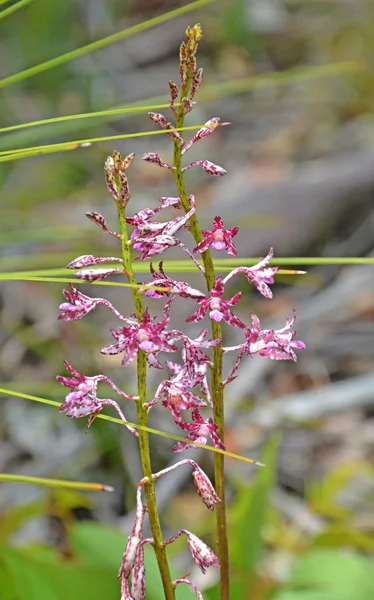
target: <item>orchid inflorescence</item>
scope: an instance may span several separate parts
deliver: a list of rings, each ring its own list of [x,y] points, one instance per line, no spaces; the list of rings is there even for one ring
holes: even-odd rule
[[[125,274],[132,288],[136,311],[129,316],[123,314],[104,298],[92,298],[83,294],[73,285],[63,292],[66,301],[60,305],[60,320],[71,321],[81,319],[101,304],[106,306],[120,322],[118,328],[110,330],[114,341],[100,351],[105,355],[122,355],[122,366],[126,366],[136,359],[138,364],[138,395],[129,395],[104,375],[88,377],[78,372],[65,360],[65,365],[71,376],[57,376],[58,381],[71,390],[59,410],[71,418],[88,417],[87,429],[105,406],[113,406],[123,423],[128,422],[116,400],[97,398],[98,383],[104,382],[122,399],[136,403],[140,430],[126,424],[129,430],[144,441],[141,453],[144,477],[138,484],[135,522],[127,543],[119,573],[122,600],[144,600],[145,594],[144,545],[154,545],[159,565],[165,560],[165,547],[184,534],[194,560],[203,573],[208,566],[219,566],[219,559],[205,543],[189,531],[182,529],[168,540],[163,541],[151,497],[147,492],[160,477],[183,465],[191,465],[197,492],[210,511],[221,501],[208,477],[194,461],[187,459],[157,473],[151,473],[147,465],[147,432],[141,430],[156,403],[167,409],[175,423],[188,436],[173,447],[173,452],[181,452],[210,440],[215,448],[225,450],[219,423],[205,413],[214,407],[214,391],[211,387],[211,374],[218,366],[206,352],[212,349],[224,355],[230,352],[237,352],[236,363],[224,382],[219,374],[221,388],[235,380],[242,358],[257,355],[274,360],[296,360],[295,349],[304,349],[303,342],[295,340],[295,315],[279,330],[262,330],[257,315],[251,315],[251,323],[247,325],[232,311],[241,299],[241,291],[225,300],[226,286],[233,276],[242,274],[267,299],[273,298],[271,289],[278,267],[268,266],[274,254],[272,250],[253,267],[235,267],[225,278],[217,277],[204,257],[210,255],[210,249],[224,251],[235,257],[237,253],[233,240],[238,233],[238,226],[227,230],[220,216],[214,217],[212,230],[194,229],[195,242],[192,251],[176,237],[182,229],[192,229],[191,222],[197,223],[194,196],[162,197],[156,206],[142,210],[131,217],[125,215],[131,197],[126,171],[134,159],[134,154],[123,157],[116,151],[105,162],[105,178],[108,191],[117,205],[120,227],[120,234],[109,229],[103,216],[95,212],[87,212],[87,217],[107,234],[117,239],[121,243],[122,257],[97,257],[90,255],[81,256],[69,263],[68,268],[77,269],[76,278],[86,282],[101,281],[112,274]],[[175,116],[182,118],[193,109],[195,95],[202,81],[202,69],[197,69],[195,55],[202,33],[200,24],[186,30],[186,40],[180,47],[180,85],[169,82],[170,107]],[[214,282],[206,293],[194,288],[189,283],[174,279],[166,273],[162,261],[156,266],[150,263],[151,282],[136,283],[133,273],[130,252],[139,252],[134,260],[149,260],[175,247],[180,248],[206,278],[208,268]],[[222,337],[207,338],[209,330],[205,327],[197,337],[191,338],[183,330],[170,328],[172,305],[178,297],[186,299],[196,306],[186,323],[197,323],[208,317],[214,323],[224,322],[243,333],[243,342],[231,347],[222,346]],[[152,112],[148,115],[173,141],[178,156],[183,157],[193,145],[213,133],[220,125],[219,117],[211,119],[186,143],[181,135],[163,115]],[[176,160],[173,165],[163,162],[158,154],[146,153],[142,159],[170,171],[178,177],[195,166],[202,166],[206,173],[215,176],[225,175],[225,169],[206,160],[197,160],[182,167]],[[166,375],[151,398],[145,396],[145,360],[149,367],[165,371]],[[154,317],[144,305],[145,298],[166,300],[161,320]],[[160,567],[166,598],[177,584],[186,583],[202,598],[197,586],[185,576],[173,581],[167,592],[166,577]],[[155,221],[156,215],[171,207],[184,213],[167,221]],[[143,532],[144,519],[148,511],[153,538],[145,538]],[[179,354],[179,362],[161,358],[164,353]],[[115,262],[119,266],[115,267],[96,266]],[[143,505],[142,492],[144,487],[147,504]],[[128,227],[134,228],[129,236]]]

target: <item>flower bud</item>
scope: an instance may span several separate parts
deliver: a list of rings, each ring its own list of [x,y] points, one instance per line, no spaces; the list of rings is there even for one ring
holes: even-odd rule
[[[201,84],[203,76],[203,69],[201,68],[196,71],[192,78],[190,91],[189,95],[189,99],[192,100],[194,97]]]
[[[91,282],[96,281],[102,281],[107,277],[111,275],[126,272],[122,269],[112,268],[106,269],[85,269],[75,272],[75,276],[80,279]]]
[[[194,481],[199,495],[209,510],[213,511],[215,504],[221,501],[216,493],[212,484],[210,480],[203,470],[195,463],[195,466],[193,472]]]
[[[171,171],[175,171],[174,167],[166,163],[162,163],[160,156],[156,153],[147,153],[143,154],[142,159],[146,161],[157,165],[161,167],[161,168],[165,168],[171,170]]]
[[[132,574],[132,580],[131,591],[133,600],[144,600],[146,595],[146,582],[145,575],[144,552],[144,541],[142,541],[138,547],[138,551],[137,552]]]
[[[145,514],[147,510],[142,506],[141,491],[141,486],[137,486],[137,502],[135,519],[131,534],[128,539],[127,545],[122,559],[118,577],[119,578],[123,577],[127,579],[130,575],[134,565],[137,555],[137,553],[143,539],[143,533],[142,533]]]
[[[120,198],[116,183],[115,176],[115,164],[112,156],[109,156],[105,162],[104,169],[105,179],[108,191],[114,200],[118,202]]]
[[[204,575],[207,567],[214,566],[220,566],[219,560],[213,551],[198,537],[187,530],[182,529],[181,532],[185,534],[187,538],[188,545],[190,549],[193,558],[196,563]]]
[[[106,225],[106,219],[100,214],[96,212],[86,212],[86,217],[104,231],[110,235],[115,237],[119,239],[122,237],[121,234],[119,234],[110,230]]]
[[[102,263],[109,262],[118,262],[123,263],[122,259],[118,257],[96,257],[92,255],[83,255],[78,257],[67,265],[67,268],[72,269],[80,268]]]

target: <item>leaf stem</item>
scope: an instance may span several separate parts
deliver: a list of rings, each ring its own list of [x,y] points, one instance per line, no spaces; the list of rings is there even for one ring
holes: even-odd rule
[[[220,584],[221,600],[229,600],[230,595],[229,588],[229,569],[228,542],[226,518],[224,471],[224,456],[218,453],[214,453],[214,468],[216,492],[221,500],[216,507],[216,530],[218,550],[218,555],[220,563]],[[224,440],[224,412],[222,378],[222,343],[214,347],[211,388],[214,421],[218,426],[217,432],[223,443]],[[183,207],[186,213],[190,210],[190,206],[184,180],[184,175],[182,171],[182,160],[181,147],[179,141],[174,139],[174,157],[173,166],[175,167],[174,176],[177,190]],[[205,270],[204,274],[208,290],[212,290],[216,278],[213,260],[209,249],[201,254]],[[203,240],[203,235],[195,213],[188,219],[196,245]],[[212,335],[213,339],[222,338],[221,324],[212,319]],[[176,130],[184,126],[184,116],[183,107],[180,105],[176,119]]]
[[[147,479],[144,486],[149,519],[153,538],[153,544],[164,590],[165,600],[175,600],[175,595],[162,534],[155,493],[155,483],[152,474],[148,431],[138,428],[139,446],[143,475]],[[144,405],[146,401],[147,386],[146,377],[146,353],[139,349],[137,355],[137,371],[138,391],[137,414],[138,424],[142,427],[148,427],[148,410]],[[130,284],[135,285],[136,281],[132,267],[130,248],[125,217],[125,208],[117,203],[118,218],[120,224],[123,265]],[[142,319],[144,312],[144,304],[142,294],[136,287],[132,287],[132,294],[138,321]]]

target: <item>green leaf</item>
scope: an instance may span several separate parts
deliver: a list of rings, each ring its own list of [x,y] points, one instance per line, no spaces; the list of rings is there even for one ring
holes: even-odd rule
[[[10,508],[2,512],[0,518],[0,542],[3,542],[19,528],[24,522],[34,518],[42,516],[44,512],[44,508],[43,503],[39,501],[35,501],[35,502],[24,504]]]
[[[233,564],[241,570],[243,579],[246,583],[246,587],[247,593],[250,588],[253,572],[260,558],[263,544],[262,535],[262,529],[266,520],[268,509],[269,494],[275,483],[276,463],[277,450],[280,440],[279,436],[273,436],[266,445],[261,456],[261,461],[267,466],[258,470],[255,477],[255,482],[251,491],[246,492],[244,507],[242,506],[241,516],[238,521],[232,544],[233,548]]]
[[[20,600],[93,600],[118,600],[119,594],[119,584],[116,578],[116,570],[101,564],[93,566],[85,566],[73,563],[47,560],[43,560],[39,555],[25,551],[18,550],[3,546],[0,549],[0,573],[6,571],[6,584],[9,598]]]
[[[374,539],[372,535],[363,531],[353,529],[352,526],[336,524],[338,525],[331,525],[313,539],[313,546],[317,547],[351,547],[365,551],[374,551]]]
[[[71,545],[77,555],[85,565],[94,567],[96,565],[115,569],[117,574],[120,563],[127,541],[127,535],[120,532],[97,523],[87,522],[82,522],[76,524],[72,530],[70,536]],[[152,547],[145,545],[145,562],[147,581],[147,600],[164,600],[164,595],[162,585],[154,552]],[[177,587],[177,600],[189,600],[194,597],[194,593],[185,585],[181,585]],[[175,579],[182,576],[176,572],[170,564],[172,578]]]
[[[339,504],[336,498],[338,495],[358,473],[367,474],[370,478],[372,475],[372,467],[366,462],[362,461],[360,462],[356,461],[342,464],[332,471],[328,473],[324,479],[320,482],[309,484],[307,487],[307,500],[314,510],[323,515],[334,518],[343,518],[349,516],[352,511],[348,508]]]
[[[359,555],[325,550],[313,550],[301,557],[297,562],[290,577],[288,589],[282,591],[275,596],[275,600],[372,600],[374,596],[374,582],[372,564],[370,560]]]

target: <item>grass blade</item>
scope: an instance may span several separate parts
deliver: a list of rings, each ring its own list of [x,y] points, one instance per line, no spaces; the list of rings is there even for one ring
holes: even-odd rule
[[[129,425],[137,429],[141,429],[155,435],[178,441],[185,441],[185,438],[177,436],[151,428],[143,426],[127,421],[126,424],[120,419],[101,414],[98,414],[96,418],[102,419],[108,421],[124,426]],[[60,407],[61,403],[59,402],[18,392],[12,390],[0,388],[0,396],[11,396],[25,399],[56,407]],[[249,458],[231,453],[220,449],[190,441],[191,444],[197,447],[213,452],[217,452],[226,456],[232,458],[245,462],[249,464],[254,464],[260,466],[264,466],[263,464]]]
[[[19,475],[0,473],[0,481],[32,484],[53,487],[59,487],[89,491],[97,491],[101,492],[106,491],[114,491],[113,487],[102,484],[81,482],[36,477],[23,475]]]
[[[93,143],[116,140],[134,138],[145,137],[147,136],[167,134],[168,130],[151,130],[153,131],[137,132],[112,136],[107,136],[66,142],[19,149],[3,151],[0,152],[0,163],[43,154],[49,154],[62,151],[73,150],[87,146]],[[200,124],[173,129],[176,131],[194,131],[204,126],[205,125]]]
[[[34,0],[20,0],[19,2],[8,8],[0,12],[0,20],[8,16],[19,9],[33,1]]]
[[[196,1],[153,18],[121,31],[76,49],[19,72],[0,80],[0,89],[31,77],[35,75],[68,62],[117,42],[130,36],[148,29],[211,3],[215,0],[196,0]]]

